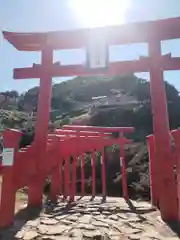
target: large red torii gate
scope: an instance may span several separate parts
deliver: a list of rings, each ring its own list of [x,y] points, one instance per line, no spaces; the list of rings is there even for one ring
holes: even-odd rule
[[[177,196],[176,187],[174,182],[173,169],[173,165],[170,160],[171,158],[171,152],[169,132],[169,125],[167,109],[165,88],[163,78],[163,70],[180,70],[180,58],[173,58],[161,55],[161,40],[180,38],[180,33],[179,29],[180,23],[180,18],[174,18],[149,22],[137,23],[114,27],[98,28],[90,31],[92,35],[98,32],[103,34],[106,33],[107,46],[115,45],[145,42],[149,44],[149,57],[135,61],[131,61],[110,63],[107,70],[96,70],[90,71],[82,65],[75,65],[63,66],[53,62],[53,50],[60,49],[70,49],[85,48],[89,35],[89,29],[44,33],[19,33],[3,32],[4,37],[19,51],[42,51],[42,61],[41,65],[35,64],[31,67],[26,68],[14,69],[14,79],[40,78],[40,87],[38,103],[38,112],[36,126],[36,133],[35,137],[38,151],[38,158],[37,165],[39,169],[44,160],[43,149],[45,148],[47,131],[49,119],[50,103],[51,101],[52,77],[59,76],[90,75],[100,74],[111,75],[118,75],[126,72],[139,72],[150,71],[151,102],[152,106],[156,156],[157,167],[161,175],[158,179],[159,203],[163,219],[172,220],[176,218],[177,206]],[[36,191],[37,201],[40,201],[43,181],[39,175],[39,179],[34,182],[34,190]],[[37,187],[39,184],[39,190]]]

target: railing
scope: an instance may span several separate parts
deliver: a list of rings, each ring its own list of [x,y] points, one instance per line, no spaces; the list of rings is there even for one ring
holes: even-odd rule
[[[132,132],[134,128],[105,128],[97,127],[75,126],[66,126],[60,130],[57,129],[54,133],[47,136],[46,148],[40,153],[36,146],[36,142],[25,148],[18,150],[19,140],[22,134],[20,131],[8,130],[4,132],[4,148],[14,148],[14,160],[12,166],[6,166],[4,159],[1,168],[2,180],[2,190],[0,206],[0,227],[5,227],[9,225],[13,222],[14,215],[15,197],[16,191],[21,188],[28,186],[28,206],[36,206],[42,204],[42,197],[44,185],[47,176],[51,176],[51,187],[49,196],[52,201],[56,200],[58,195],[70,201],[74,201],[76,196],[77,168],[78,159],[81,155],[81,196],[85,196],[85,170],[84,172],[85,162],[84,158],[86,152],[91,152],[91,168],[92,190],[92,197],[96,197],[96,174],[95,165],[96,161],[95,156],[96,151],[101,152],[101,165],[102,187],[102,197],[106,198],[106,167],[104,155],[104,147],[116,144],[120,145],[120,170],[122,170],[122,183],[123,197],[128,200],[128,191],[126,171],[126,166],[124,158],[124,145],[131,142],[122,135],[127,132]],[[39,164],[38,159],[39,154],[44,154],[43,155],[44,161],[42,165]],[[118,132],[120,135],[114,138],[112,134],[114,132]],[[73,155],[73,160],[70,164],[70,159]],[[64,165],[64,178],[63,175],[63,163]],[[72,166],[72,171],[70,170]]]

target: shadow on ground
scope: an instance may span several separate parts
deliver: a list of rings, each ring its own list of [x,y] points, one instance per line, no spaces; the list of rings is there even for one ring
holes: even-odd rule
[[[29,208],[23,209],[18,212],[15,217],[14,225],[12,227],[0,231],[0,240],[8,240],[15,239],[16,234],[22,229],[27,222],[37,219],[43,211],[47,215],[49,219],[59,219],[59,221],[64,220],[68,222],[70,217],[74,214],[80,217],[88,214],[92,215],[95,220],[105,222],[99,218],[100,215],[104,217],[104,218],[108,218],[108,216],[115,216],[119,214],[126,214],[128,217],[128,214],[136,216],[139,219],[138,222],[143,225],[147,222],[147,215],[153,214],[157,212],[154,207],[145,207],[143,208],[139,205],[130,200],[125,201],[123,200],[118,200],[116,203],[113,198],[108,198],[107,202],[105,198],[96,197],[98,198],[82,197],[77,197],[75,202],[68,202],[65,198],[64,200],[60,199],[57,204],[52,203],[46,204],[44,209],[40,208]],[[170,222],[172,223],[167,223],[170,228],[180,237],[180,229],[179,224],[175,222]],[[124,203],[122,208],[120,201]],[[136,223],[136,220],[133,221]]]
[[[28,207],[19,211],[15,216],[14,223],[11,227],[4,229],[0,230],[0,239],[3,240],[11,240],[16,239],[15,236],[19,230],[21,230],[26,223],[31,220],[34,220],[39,217],[42,209],[40,208],[28,208]]]

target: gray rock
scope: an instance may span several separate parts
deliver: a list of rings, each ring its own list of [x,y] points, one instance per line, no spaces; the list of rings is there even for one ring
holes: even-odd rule
[[[127,213],[128,221],[131,222],[138,222],[142,221],[137,214],[131,213]]]
[[[58,224],[58,225],[53,226],[49,228],[48,229],[46,233],[46,235],[61,235],[70,230],[71,229],[67,226]]]
[[[141,238],[141,234],[132,234],[128,236],[130,238],[128,239],[135,240],[140,240]]]
[[[46,225],[55,225],[59,222],[55,219],[51,218],[46,218],[48,219],[41,219],[40,223]]]
[[[108,210],[112,212],[116,211],[117,209],[117,207],[116,206],[112,206],[112,205],[108,207]]]
[[[27,225],[25,226],[36,227],[39,225],[40,222],[37,218],[36,220],[29,221],[25,224]]]
[[[80,223],[89,224],[91,222],[92,218],[92,216],[90,215],[85,215],[81,217],[80,216],[79,221]]]
[[[80,229],[72,229],[69,233],[69,237],[74,238],[78,238],[76,237],[82,238],[82,233]]]
[[[94,212],[98,212],[99,210],[99,208],[89,208],[89,207],[85,210],[90,213]]]
[[[107,211],[102,211],[102,214],[107,216],[111,215],[111,212]]]
[[[107,222],[96,221],[92,221],[92,224],[97,227],[109,228],[109,224],[105,223]]]
[[[87,231],[89,232],[83,232],[83,235],[85,238],[97,240],[102,240],[102,235],[100,231],[91,231],[93,232]]]
[[[81,223],[83,224],[78,224],[77,228],[85,230],[88,230],[90,231],[93,230],[91,231],[96,230],[96,227],[91,224],[85,224]]]
[[[38,239],[36,238],[40,235],[35,231],[26,231],[23,237],[24,240],[29,240]]]
[[[91,213],[93,214],[91,215],[96,216],[100,214],[101,213],[96,211]]]
[[[67,236],[46,236],[45,240],[69,240],[71,239]],[[74,239],[73,238],[73,240],[74,240]]]
[[[156,229],[152,228],[147,228],[146,227],[145,232],[142,233],[141,238],[144,239],[145,237],[159,239],[163,239],[165,238],[161,238],[163,237],[158,233]]]
[[[39,239],[48,240],[55,240],[58,239],[54,236],[43,236]]]
[[[15,236],[15,239],[23,239],[25,233],[25,229],[21,229],[23,230],[18,231]]]
[[[111,229],[108,234],[112,237],[113,236],[120,236],[120,232],[118,231],[113,230],[115,229]]]
[[[143,232],[141,230],[133,228],[127,227],[123,227],[122,226],[121,231],[127,235],[135,234]]]
[[[73,222],[76,222],[78,220],[78,216],[74,214],[72,215],[71,215],[66,219]]]
[[[116,226],[117,225],[117,221],[115,221],[110,219],[106,219],[104,220],[108,225],[112,226]]]
[[[128,219],[128,216],[124,213],[118,213],[117,216],[122,219],[126,219],[124,220]]]
[[[60,220],[68,218],[70,215],[68,214],[62,214],[64,215],[56,216],[55,218],[57,221],[61,221]]]
[[[110,214],[109,219],[116,221],[118,221],[119,217],[116,215],[111,215]]]
[[[63,219],[59,221],[65,225],[71,225],[72,223],[72,221],[66,219]]]
[[[39,225],[37,229],[38,233],[42,234],[42,235],[46,234],[47,230],[47,226],[45,225]]]

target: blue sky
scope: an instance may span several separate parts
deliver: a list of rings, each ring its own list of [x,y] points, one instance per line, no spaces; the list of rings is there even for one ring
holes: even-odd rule
[[[72,2],[77,0],[0,0],[0,30],[6,30],[18,32],[46,31],[55,30],[74,29],[84,27],[91,27],[90,21],[80,21],[73,12],[71,5]],[[40,64],[40,53],[20,52],[17,51],[7,42],[1,36],[0,57],[0,91],[3,91],[13,89],[23,92],[34,86],[38,85],[39,83],[38,79],[22,80],[13,80],[12,76],[13,72],[13,68],[30,66],[35,62]],[[180,16],[179,0],[129,0],[129,5],[124,17],[125,22],[143,21],[164,18]],[[147,44],[136,44],[136,45],[116,47],[110,47],[110,61],[135,59],[140,55],[147,55]],[[54,60],[60,60],[65,64],[72,64],[81,63],[86,59],[83,50],[77,50],[71,51],[67,50],[65,51],[59,51],[54,54]],[[165,53],[171,52],[173,56],[180,56],[180,39],[168,41],[162,43],[162,52]],[[172,72],[165,72],[165,79],[174,85],[180,90],[180,71],[176,71]],[[55,82],[59,82],[70,78],[61,78],[52,80]],[[143,72],[140,76],[148,78],[148,74]],[[107,18],[111,18],[111,11]],[[89,2],[89,0],[83,0],[85,1]]]

